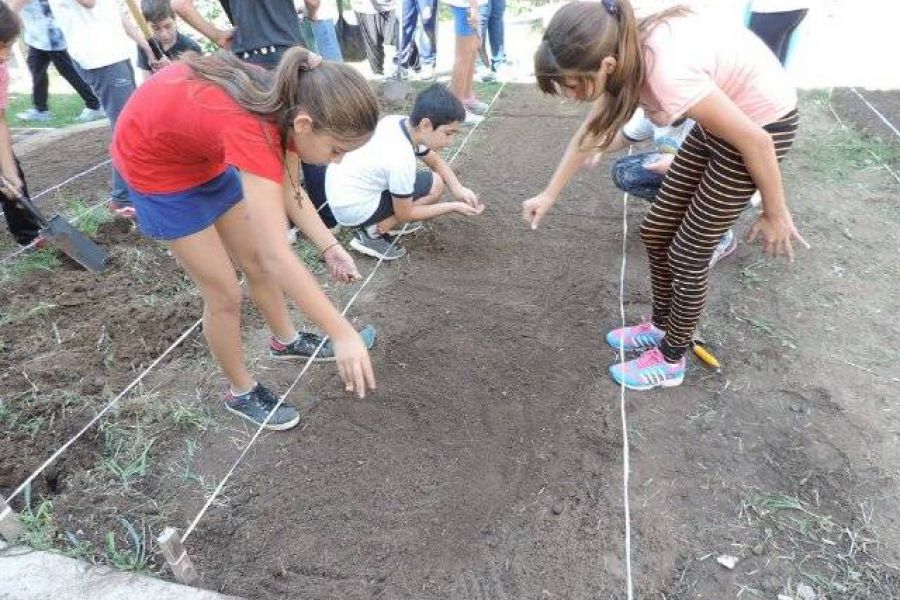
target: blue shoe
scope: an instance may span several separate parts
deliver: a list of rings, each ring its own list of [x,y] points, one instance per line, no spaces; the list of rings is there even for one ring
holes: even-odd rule
[[[657,387],[670,387],[680,385],[684,379],[686,361],[683,356],[678,363],[667,362],[658,348],[653,348],[643,353],[640,357],[627,362],[614,364],[608,370],[615,381],[629,389],[642,391],[653,389]]]
[[[648,320],[636,326],[625,327],[616,329],[609,332],[606,337],[607,343],[617,351],[620,347],[620,343],[626,351],[642,350],[659,346],[665,334],[665,333]]]
[[[262,425],[268,415],[274,408],[278,402],[278,398],[269,390],[258,382],[250,392],[236,396],[230,390],[226,393],[225,406],[227,410],[257,425]],[[264,428],[272,430],[286,430],[292,428],[300,422],[300,415],[296,408],[284,401],[274,413]]]

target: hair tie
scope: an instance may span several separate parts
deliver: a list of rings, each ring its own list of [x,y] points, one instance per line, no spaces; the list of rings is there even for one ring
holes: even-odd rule
[[[618,18],[620,13],[619,4],[614,0],[602,0],[602,3],[607,12],[614,16]]]
[[[312,70],[319,66],[323,61],[322,56],[316,53],[307,50],[307,55],[305,60],[301,64],[301,68],[304,70]]]

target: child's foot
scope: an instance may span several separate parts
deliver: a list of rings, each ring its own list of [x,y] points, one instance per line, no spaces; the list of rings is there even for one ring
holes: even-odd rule
[[[648,320],[638,325],[620,328],[611,331],[607,334],[606,339],[607,343],[612,347],[617,350],[621,347],[627,351],[642,350],[657,347],[663,339],[665,333]]]
[[[136,211],[133,204],[123,204],[111,199],[108,204],[109,210],[117,216],[117,217],[130,220],[136,220]]]
[[[350,243],[350,247],[363,254],[386,261],[390,261],[400,259],[406,255],[405,249],[395,243],[389,235],[380,235],[376,237],[372,237],[365,230],[358,230],[354,235]]]
[[[269,390],[262,385],[258,383],[249,392],[239,395],[235,395],[229,390],[225,397],[225,406],[227,410],[257,425],[261,425],[278,402],[278,398]],[[272,430],[287,430],[297,425],[300,420],[300,415],[296,408],[284,401],[274,413],[264,428]]]
[[[48,110],[42,111],[32,107],[16,115],[18,119],[25,121],[34,121],[43,122],[53,120],[53,114]]]
[[[424,228],[424,224],[420,221],[410,221],[404,225],[400,225],[395,229],[388,232],[388,236],[398,237],[414,233]]]
[[[275,336],[270,336],[269,345],[270,357],[281,360],[304,360],[312,356],[316,349],[322,341],[322,337],[316,334],[307,332],[300,332],[295,340],[287,344],[279,342]],[[331,340],[327,340],[313,362],[330,362],[335,360],[334,351]],[[371,349],[374,345],[376,340],[376,333],[373,326],[368,325],[359,332],[367,349]]]
[[[652,348],[633,360],[623,363],[618,363],[610,366],[609,371],[613,379],[618,383],[630,389],[643,391],[653,389],[657,387],[669,387],[676,386],[682,383],[684,377],[686,360],[683,356],[677,363],[668,363],[658,348]]]
[[[473,126],[478,124],[483,121],[485,117],[476,114],[466,109],[466,116],[463,124],[467,126]]]
[[[723,237],[713,254],[710,261],[709,266],[711,268],[721,261],[734,253],[737,247],[737,241],[733,232],[730,228]]]

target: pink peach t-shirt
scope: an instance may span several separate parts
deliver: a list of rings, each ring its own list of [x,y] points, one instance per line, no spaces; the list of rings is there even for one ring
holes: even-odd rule
[[[796,107],[796,92],[776,57],[754,33],[737,23],[729,23],[697,15],[673,18],[654,27],[645,39],[645,56],[647,72],[640,96],[640,103],[649,119],[659,126],[670,125],[717,87],[728,97],[755,123],[762,126],[775,122]]]
[[[0,111],[4,111],[8,108],[9,100],[8,94],[9,82],[9,76],[7,64],[4,62],[0,64]]]

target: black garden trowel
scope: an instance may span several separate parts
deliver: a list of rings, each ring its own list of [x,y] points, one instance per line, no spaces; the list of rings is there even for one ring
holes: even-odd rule
[[[48,220],[35,206],[32,202],[4,177],[0,175],[0,191],[17,202],[20,208],[33,216],[40,226],[40,236],[91,272],[100,272],[104,270],[107,264],[108,256],[105,250],[93,242],[61,216],[56,215]]]

